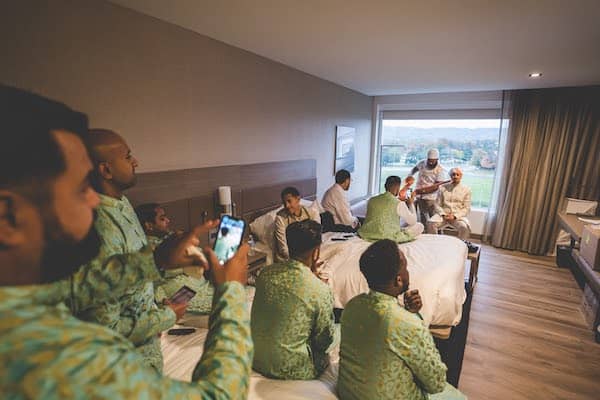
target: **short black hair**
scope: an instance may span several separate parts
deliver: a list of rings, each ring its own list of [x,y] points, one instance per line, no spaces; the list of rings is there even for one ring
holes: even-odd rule
[[[0,189],[8,189],[17,191],[35,204],[40,205],[51,200],[51,193],[47,185],[66,170],[66,163],[63,153],[52,132],[56,130],[64,130],[79,136],[85,143],[87,137],[88,119],[85,114],[75,111],[63,104],[17,88],[0,85],[0,132],[3,142],[0,148]]]
[[[384,239],[376,242],[369,246],[365,252],[361,255],[359,263],[361,272],[365,277],[370,287],[377,286],[385,286],[394,280],[399,273],[403,265],[406,266],[406,258],[399,248],[397,243],[388,239]]]
[[[322,243],[322,225],[311,219],[292,223],[286,229],[286,238],[290,257],[300,256],[317,247]]]
[[[146,223],[154,223],[157,215],[156,208],[162,208],[159,203],[145,203],[140,205],[135,208],[135,212],[137,216],[139,221],[142,225],[142,226]]]
[[[344,169],[340,169],[342,170],[337,171],[335,175],[335,182],[339,184],[341,184],[346,181],[346,180],[351,178],[350,172]]]
[[[391,175],[393,176],[388,176],[385,182],[385,189],[387,190],[392,187],[396,185],[401,185],[402,181],[400,177],[399,176]]]
[[[283,189],[281,193],[281,199],[283,200],[285,196],[290,195],[295,196],[293,197],[298,197],[300,196],[300,192],[294,187],[287,187]]]

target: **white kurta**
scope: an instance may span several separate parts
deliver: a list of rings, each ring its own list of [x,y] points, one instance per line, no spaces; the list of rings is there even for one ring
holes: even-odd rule
[[[339,224],[356,227],[358,223],[358,219],[352,215],[350,204],[346,196],[346,191],[338,184],[336,183],[326,191],[321,202],[322,207],[333,215],[334,223]]]
[[[454,185],[452,182],[439,187],[439,204],[441,205],[436,207],[436,212],[441,215],[451,213],[456,216],[457,220],[463,221],[470,227],[467,217],[471,209],[471,189],[463,184]]]
[[[402,227],[407,230],[411,232],[414,236],[418,236],[424,231],[424,227],[422,223],[417,222],[417,216],[413,203],[409,207],[405,201],[399,201],[397,208],[397,213],[400,218],[400,222]]]
[[[442,166],[438,163],[435,168],[431,169],[427,167],[427,160],[422,160],[415,166],[418,170],[418,177],[416,185],[417,189],[430,186],[434,184],[439,181],[443,181],[447,179],[446,172]],[[438,195],[438,191],[433,191],[435,192],[420,195],[420,199],[431,200],[436,200]]]

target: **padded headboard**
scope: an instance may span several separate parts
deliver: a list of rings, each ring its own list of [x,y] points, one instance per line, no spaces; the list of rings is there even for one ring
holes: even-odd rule
[[[159,172],[139,173],[136,186],[125,193],[134,206],[144,203],[156,202],[164,206],[171,220],[172,228],[186,230],[202,221],[203,217],[214,219],[218,214],[217,190],[219,186],[232,186],[232,200],[236,205],[236,216],[242,216],[248,223],[259,215],[280,205],[280,191],[287,186],[295,186],[304,198],[312,199],[316,197],[317,184],[316,177],[316,160],[312,159],[200,168]]]

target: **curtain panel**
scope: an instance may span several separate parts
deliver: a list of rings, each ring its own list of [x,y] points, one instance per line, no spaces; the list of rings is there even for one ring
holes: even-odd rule
[[[506,155],[498,201],[498,210],[492,237],[492,244],[497,247],[524,251],[531,254],[544,255],[553,247],[558,230],[557,213],[563,205],[566,196],[592,200],[600,199],[600,85],[591,87],[524,90],[512,91],[511,96],[511,116],[506,149]]]

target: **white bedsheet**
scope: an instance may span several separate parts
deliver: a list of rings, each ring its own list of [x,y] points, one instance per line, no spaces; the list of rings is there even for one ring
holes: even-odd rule
[[[427,325],[457,325],[460,321],[462,313],[462,305],[466,298],[464,283],[465,263],[468,254],[466,244],[453,236],[422,234],[415,241],[398,245],[407,258],[410,277],[410,289],[418,289],[424,305],[420,312]],[[336,308],[343,308],[350,299],[361,293],[368,291],[368,285],[359,268],[359,258],[371,243],[355,237],[345,241],[331,241],[331,237],[341,235],[328,233],[324,237],[321,253],[321,259],[325,260],[330,276],[330,283],[333,289]]]
[[[338,349],[332,353],[332,364],[321,376],[319,380],[301,381],[288,381],[269,379],[252,371],[248,400],[282,400],[337,399],[335,392],[335,387],[337,379],[338,359]],[[163,334],[161,338],[161,344],[164,360],[164,375],[183,381],[191,381],[193,371],[202,354],[203,346],[208,330],[204,328],[197,328],[195,333],[184,336],[174,336]],[[201,316],[197,321],[188,320],[187,325],[202,325],[204,320]]]

